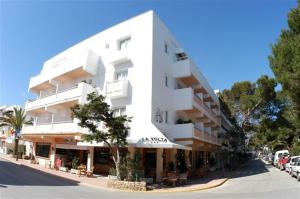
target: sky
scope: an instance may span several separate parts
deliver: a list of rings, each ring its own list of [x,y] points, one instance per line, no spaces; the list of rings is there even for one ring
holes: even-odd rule
[[[268,57],[271,53],[271,45],[275,43],[282,29],[287,28],[287,15],[290,9],[296,7],[298,0],[119,0],[103,1],[90,0],[40,1],[36,0],[30,1],[0,0],[0,106],[16,104],[24,105],[27,99],[33,99],[34,95],[28,93],[29,78],[40,73],[44,62],[64,50],[91,36],[123,21],[149,10],[154,10],[167,26],[188,54],[207,78],[212,88],[223,90],[231,87],[234,82],[247,80],[254,81],[263,74],[274,76],[269,68]]]

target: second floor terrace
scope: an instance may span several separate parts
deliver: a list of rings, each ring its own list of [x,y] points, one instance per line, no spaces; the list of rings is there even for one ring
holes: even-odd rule
[[[68,102],[76,101],[76,103],[84,103],[86,100],[87,94],[88,94],[97,90],[91,85],[84,82],[80,82],[80,83],[66,87],[61,88],[63,89],[56,89],[52,92],[48,92],[41,95],[40,95],[38,99],[34,100],[29,100],[26,102],[25,109],[28,112],[33,111],[37,109],[54,106]]]
[[[50,60],[46,62],[43,69],[41,73],[35,76],[30,79],[29,87],[29,91],[33,92],[38,93],[42,90],[45,90],[56,86],[56,82],[64,82],[89,75],[95,75],[97,74],[99,58],[92,51],[87,50],[72,54],[69,56],[65,56],[57,58]]]

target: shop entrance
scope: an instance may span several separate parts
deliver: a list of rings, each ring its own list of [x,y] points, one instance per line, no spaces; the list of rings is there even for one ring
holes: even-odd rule
[[[55,163],[55,167],[57,168],[62,167],[66,167],[70,169],[72,168],[72,160],[75,158],[79,158],[78,164],[81,164],[86,165],[87,163],[88,152],[87,150],[83,150],[67,149],[56,148]]]
[[[144,163],[143,161],[144,167],[144,174],[146,178],[151,178],[156,179],[156,149],[144,149]]]

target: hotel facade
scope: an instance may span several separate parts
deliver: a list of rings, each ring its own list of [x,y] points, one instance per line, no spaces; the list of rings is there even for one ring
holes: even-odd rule
[[[176,163],[179,156],[184,157],[187,164],[196,172],[213,164],[215,155],[221,147],[218,137],[221,128],[220,107],[219,100],[206,79],[164,24],[152,10],[125,21],[101,32],[71,47],[45,62],[39,75],[30,78],[29,91],[37,95],[36,100],[28,100],[25,106],[26,114],[34,118],[34,126],[24,126],[22,132],[23,139],[31,141],[33,152],[39,164],[47,164],[51,167],[69,167],[73,157],[78,156],[81,163],[87,165],[87,169],[93,169],[94,173],[107,174],[112,162],[110,151],[101,143],[86,143],[81,140],[81,136],[90,132],[77,125],[78,121],[72,118],[70,108],[76,104],[83,104],[87,102],[87,94],[93,92],[104,95],[116,115],[126,115],[132,117],[128,139],[128,148],[124,149],[132,154],[136,150],[141,151],[145,173],[145,177],[152,177],[158,181],[170,162]]]

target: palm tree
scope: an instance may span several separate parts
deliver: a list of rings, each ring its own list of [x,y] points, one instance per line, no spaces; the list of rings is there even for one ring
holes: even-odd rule
[[[14,130],[15,134],[15,138],[14,142],[15,144],[14,149],[15,147],[14,153],[16,156],[16,160],[18,160],[18,146],[20,133],[24,124],[32,124],[32,119],[27,119],[25,112],[25,110],[21,108],[17,108],[15,107],[14,106],[13,111],[7,111],[2,114],[4,115],[0,117],[0,126],[9,126]]]

